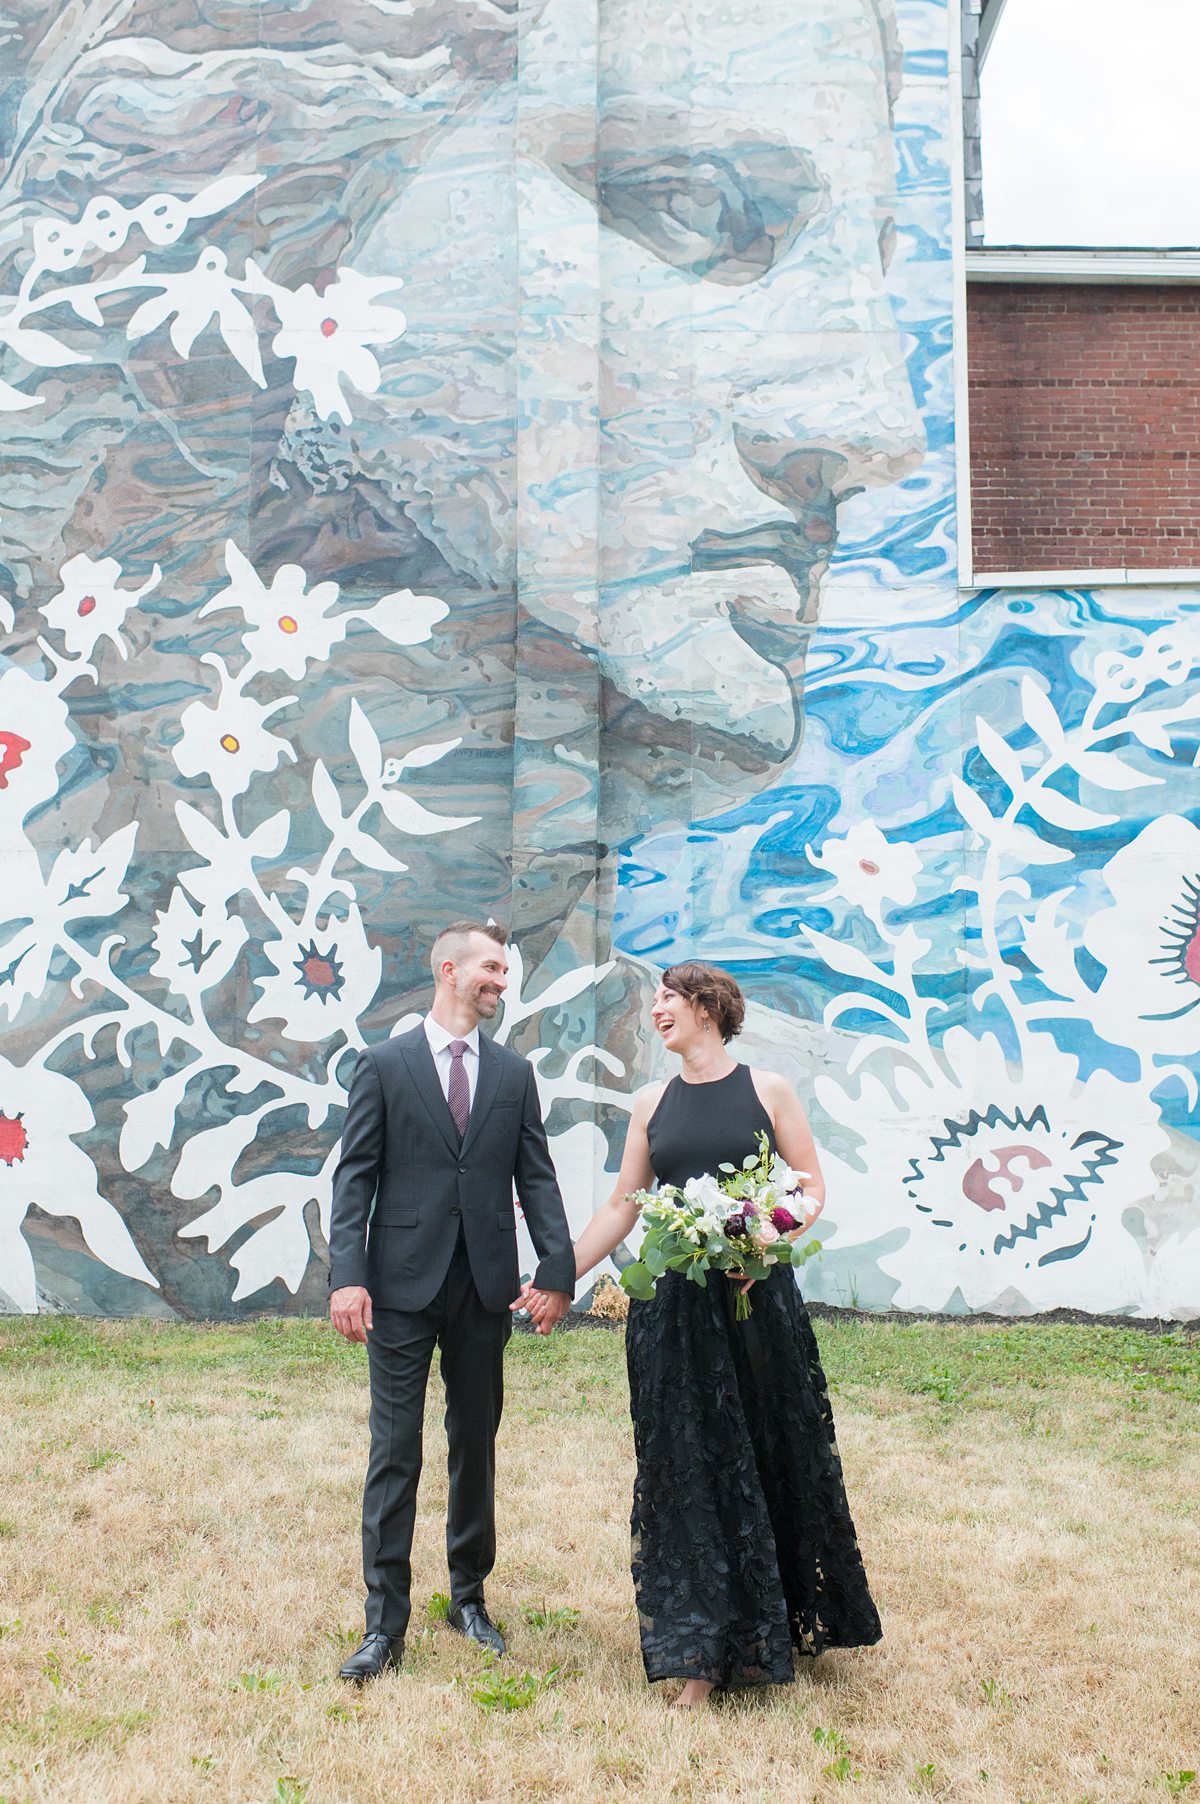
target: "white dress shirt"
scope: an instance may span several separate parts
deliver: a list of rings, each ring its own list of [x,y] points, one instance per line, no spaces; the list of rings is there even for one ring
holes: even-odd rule
[[[463,1056],[463,1065],[468,1081],[470,1101],[473,1108],[479,1065],[479,1030],[478,1025],[467,1035],[456,1035],[443,1028],[430,1014],[424,1018],[424,1029],[434,1060],[442,1090],[448,1102],[452,1057],[449,1049],[452,1042],[461,1038],[467,1049]]]

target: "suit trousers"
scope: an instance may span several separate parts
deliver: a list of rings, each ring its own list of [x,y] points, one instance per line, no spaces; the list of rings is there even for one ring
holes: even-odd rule
[[[446,1539],[452,1605],[479,1598],[495,1559],[495,1441],[503,1404],[503,1355],[513,1327],[510,1313],[485,1310],[474,1285],[461,1228],[443,1285],[427,1308],[412,1312],[375,1307],[368,1342],[371,1397],[369,1462],[363,1501],[362,1529],[367,1631],[403,1636],[410,1616],[411,1560],[427,1381],[434,1347],[439,1347],[446,1402],[449,1488]]]

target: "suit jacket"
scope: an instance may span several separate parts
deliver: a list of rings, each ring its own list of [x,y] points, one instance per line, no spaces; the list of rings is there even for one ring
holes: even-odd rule
[[[520,1289],[513,1182],[540,1260],[534,1280],[539,1288],[574,1292],[575,1266],[568,1225],[543,1126],[533,1069],[523,1057],[480,1036],[476,1091],[466,1134],[460,1143],[423,1026],[360,1053],[352,1082],[333,1189],[330,1235],[330,1288],[364,1285],[377,1307],[414,1311],[428,1306],[444,1281],[461,1225],[474,1282],[485,1309],[505,1311]]]

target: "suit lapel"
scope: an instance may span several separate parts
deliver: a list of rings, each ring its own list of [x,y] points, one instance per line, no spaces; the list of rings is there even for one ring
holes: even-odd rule
[[[466,1133],[462,1142],[462,1153],[466,1153],[491,1106],[498,1085],[502,1060],[489,1040],[480,1033],[479,1044],[479,1067],[476,1088]],[[445,1113],[449,1119],[448,1105]]]
[[[403,1053],[414,1085],[435,1125],[452,1153],[458,1155],[460,1148],[459,1137],[444,1094],[423,1025],[414,1030],[412,1035],[401,1042]]]

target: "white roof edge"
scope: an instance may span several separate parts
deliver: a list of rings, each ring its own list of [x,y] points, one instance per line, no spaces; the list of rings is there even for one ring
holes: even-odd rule
[[[1006,0],[982,0],[980,29],[978,45],[978,55],[980,68],[985,61]]]
[[[1189,587],[1200,585],[1200,568],[1182,568],[1175,569],[1140,569],[1036,570],[995,573],[975,572],[960,581],[959,587],[975,590],[995,588],[1020,588],[1047,589],[1108,587],[1169,586]]]
[[[970,281],[1112,283],[1177,283],[1200,282],[1200,248],[1158,249],[1101,249],[1056,247],[1032,248],[984,247],[966,250],[966,276]]]

